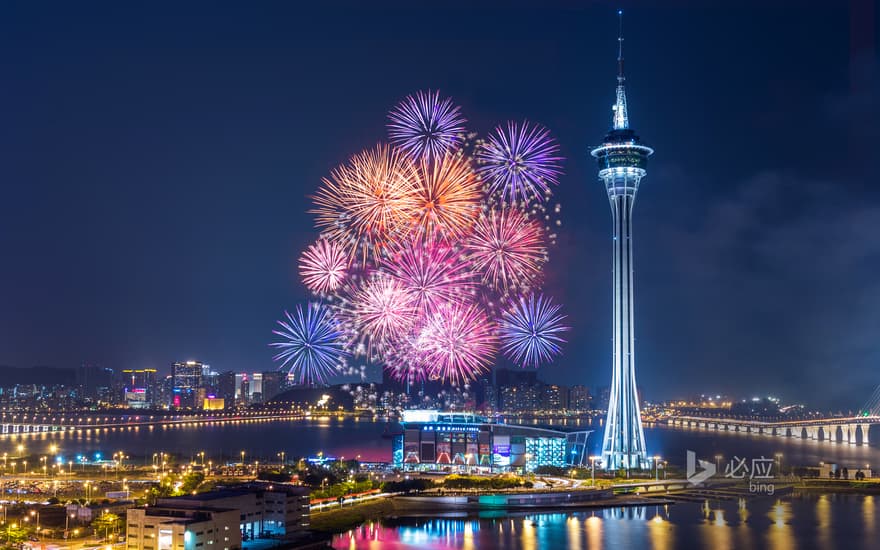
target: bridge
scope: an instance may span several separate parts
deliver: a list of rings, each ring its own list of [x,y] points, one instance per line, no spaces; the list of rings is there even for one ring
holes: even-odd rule
[[[283,417],[303,416],[298,412],[280,408],[254,411],[196,411],[184,413],[161,413],[148,411],[143,414],[71,413],[50,414],[30,413],[0,413],[0,436],[23,436],[91,430],[121,429],[153,425],[189,425],[234,422],[258,422]]]
[[[870,439],[869,434],[871,426],[880,424],[880,415],[875,415],[852,417],[840,417],[773,422],[724,418],[716,418],[682,415],[675,415],[667,418],[666,423],[671,427],[701,429],[715,431],[735,432],[775,437],[794,438],[824,442],[857,445],[869,445]]]

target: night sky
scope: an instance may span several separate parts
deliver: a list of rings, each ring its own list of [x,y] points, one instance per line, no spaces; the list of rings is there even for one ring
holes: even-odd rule
[[[588,152],[609,130],[616,72],[616,3],[562,3],[553,8],[463,9],[464,3],[431,3],[430,9],[367,3],[371,9],[308,10],[295,3],[107,4],[3,2],[0,22],[0,364],[12,366],[101,364],[112,368],[166,368],[174,360],[198,358],[221,370],[270,370],[272,327],[284,311],[309,298],[296,273],[296,257],[318,235],[306,210],[321,178],[350,155],[385,139],[385,114],[401,97],[421,89],[439,89],[460,104],[471,129],[485,135],[496,123],[527,118],[550,127],[568,160],[556,197],[562,205],[560,244],[552,251],[545,289],[564,303],[572,329],[563,357],[540,374],[548,382],[602,386],[611,382],[611,217],[608,201]],[[695,3],[624,3],[630,125],[656,150],[635,206],[637,376],[644,398],[656,400],[706,392],[779,396],[821,407],[859,408],[880,380],[880,189],[873,173],[880,125],[875,2],[855,0],[804,8],[793,2],[730,2],[730,7],[699,8]]]

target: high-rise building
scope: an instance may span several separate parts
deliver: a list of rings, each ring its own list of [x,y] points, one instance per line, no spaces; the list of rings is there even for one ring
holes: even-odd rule
[[[203,374],[205,365],[200,362],[191,360],[183,362],[176,362],[172,364],[173,394],[171,405],[176,408],[194,408],[197,406],[198,390],[203,387]]]
[[[235,404],[242,407],[248,404],[248,399],[250,392],[250,384],[248,380],[248,376],[246,372],[241,372],[235,375]]]
[[[541,395],[540,408],[545,411],[559,411],[563,409],[564,393],[564,389],[558,385],[546,384],[541,389]]]
[[[121,371],[123,388],[122,389],[123,395],[126,405],[132,408],[149,408],[156,397],[156,369],[126,369]]]
[[[284,391],[287,387],[287,373],[278,371],[267,371],[262,373],[262,402],[266,403]]]
[[[263,403],[263,377],[262,373],[252,373],[249,378],[249,392],[248,397],[249,403]]]
[[[567,409],[575,411],[585,411],[591,409],[591,396],[587,387],[582,385],[575,385],[570,388]]]
[[[232,371],[226,371],[219,374],[218,377],[217,386],[215,394],[216,397],[224,399],[224,401],[226,408],[231,408],[234,404],[236,392],[236,374]]]
[[[592,150],[591,155],[597,159],[599,168],[598,177],[604,183],[610,202],[613,220],[613,343],[611,391],[602,446],[602,463],[607,470],[647,467],[647,455],[636,387],[634,345],[633,253],[632,226],[632,211],[640,181],[646,174],[647,160],[654,150],[644,145],[629,125],[625,87],[622,26],[622,12],[619,12],[621,32],[618,39],[618,71],[615,103],[613,107],[612,129],[605,137],[602,145]]]

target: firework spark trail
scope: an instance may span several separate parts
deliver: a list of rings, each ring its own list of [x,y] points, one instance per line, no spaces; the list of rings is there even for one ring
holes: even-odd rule
[[[385,145],[380,145],[375,148],[353,156],[349,163],[335,169],[313,198],[316,207],[309,212],[316,214],[316,225],[324,230],[327,237],[341,245],[353,248],[353,253],[361,256],[362,263],[407,231],[413,211],[421,207],[414,185],[416,180],[415,165],[396,150]]]
[[[341,246],[334,242],[322,238],[307,248],[303,253],[299,262],[299,272],[304,284],[313,292],[324,293],[337,290],[345,278],[349,265],[349,259]]]
[[[487,371],[496,353],[498,342],[494,324],[480,307],[475,304],[448,304],[428,317],[421,333],[421,339],[426,350],[424,354],[424,363],[428,369],[429,377],[443,379],[457,384],[461,384],[474,380],[481,374]]]
[[[561,160],[558,144],[550,135],[548,130],[537,124],[531,125],[526,121],[521,124],[509,122],[506,129],[500,125],[478,149],[476,159],[479,165],[479,172],[488,182],[490,192],[500,194],[503,200],[542,201],[552,185],[558,185],[558,178],[561,174]]]
[[[501,349],[510,359],[524,367],[535,367],[548,362],[561,351],[561,344],[565,342],[561,335],[569,329],[563,323],[565,316],[559,313],[561,307],[553,303],[542,295],[522,297],[512,302],[508,310],[502,314],[500,325]]]
[[[521,210],[514,208],[505,208],[503,204],[500,208],[492,208],[477,221],[465,247],[475,270],[482,274],[483,283],[505,293],[509,290],[527,290],[540,279],[542,267],[548,257],[544,230],[538,221],[529,219]]]
[[[411,222],[414,230],[426,238],[453,241],[467,233],[479,214],[482,195],[480,182],[467,157],[459,155],[448,155],[431,161],[424,160],[418,165],[415,195],[417,199],[415,207],[411,212]]]
[[[417,241],[406,243],[384,260],[383,267],[392,278],[400,282],[402,286],[412,297],[416,308],[421,312],[432,312],[444,303],[458,303],[475,292],[475,282],[472,269],[461,253],[445,243]]]
[[[280,350],[273,359],[281,362],[280,368],[288,368],[291,375],[295,377],[301,385],[313,385],[326,383],[328,377],[334,375],[347,353],[343,348],[341,327],[329,308],[319,303],[310,302],[304,310],[301,306],[297,306],[294,316],[285,310],[285,319],[277,321],[281,328],[272,332],[284,340],[269,344]]]
[[[439,158],[456,149],[463,141],[465,119],[460,113],[459,107],[453,104],[451,97],[440,100],[439,91],[432,93],[430,90],[426,92],[420,91],[413,95],[408,96],[388,114],[388,128],[390,141],[413,158]]]

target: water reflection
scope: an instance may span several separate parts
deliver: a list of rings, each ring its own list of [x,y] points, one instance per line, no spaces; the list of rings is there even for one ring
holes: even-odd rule
[[[770,549],[777,550],[786,550],[795,548],[795,542],[793,529],[790,523],[793,515],[790,502],[778,500],[767,515],[772,522],[767,533],[767,544]]]
[[[497,513],[480,516],[458,513],[455,517],[435,518],[396,518],[377,523],[369,523],[333,539],[332,546],[339,549],[414,548],[425,550],[448,548],[511,548],[527,550],[552,549],[588,550],[610,548],[646,548],[658,550],[710,548],[715,549],[761,547],[784,550],[816,545],[831,548],[844,539],[851,548],[873,548],[877,515],[875,497],[848,496],[835,498],[823,495],[817,497],[808,495],[801,498],[709,501],[705,503],[684,503],[667,506],[645,506],[559,513],[519,513],[498,517]]]

